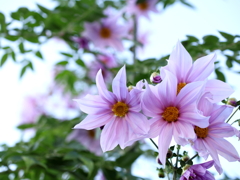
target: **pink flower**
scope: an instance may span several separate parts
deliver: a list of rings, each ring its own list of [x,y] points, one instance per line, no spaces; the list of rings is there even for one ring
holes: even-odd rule
[[[149,12],[153,12],[158,13],[158,10],[156,8],[157,0],[144,0],[139,3],[137,3],[137,0],[128,0],[127,3],[126,11],[137,16],[137,17],[144,16],[147,18],[149,18]]]
[[[108,83],[111,79],[112,77],[112,73],[108,70],[106,66],[104,66],[104,64],[98,61],[94,61],[89,65],[89,69],[88,76],[93,80],[95,79],[97,72],[101,69],[104,80]]]
[[[200,164],[193,165],[188,168],[182,175],[180,178],[180,180],[215,180],[214,176],[208,171],[205,169],[208,169],[213,166],[214,162],[215,161],[210,161]]]
[[[160,76],[161,76],[163,80],[165,76],[162,70],[167,70],[174,74],[177,79],[177,82],[178,92],[187,84],[198,81],[205,81],[212,72],[214,72],[214,63],[216,58],[216,54],[211,54],[200,58],[198,59],[193,63],[191,56],[189,54],[179,41],[176,46],[172,52],[169,58],[167,66],[161,68],[160,72]],[[221,81],[217,80],[208,80],[205,89],[206,92],[209,92],[213,94],[213,102],[218,102],[226,98],[235,91],[227,84]]]
[[[89,40],[87,38],[83,37],[72,37],[72,40],[78,44],[79,48],[80,48],[84,49],[89,50]]]
[[[172,138],[172,136],[179,145],[185,145],[189,142],[181,138],[194,138],[195,136],[193,125],[195,125],[204,128],[208,126],[208,117],[202,116],[197,108],[197,102],[204,88],[204,82],[200,82],[202,81],[187,84],[184,89],[181,90],[179,94],[177,94],[177,80],[173,74],[168,71],[165,72],[166,75],[162,82],[155,86],[151,86],[146,83],[146,89],[143,94],[142,101],[142,106],[144,114],[152,118],[150,119],[151,123],[149,134],[150,137],[154,137],[159,136],[158,142],[159,148],[159,158],[163,165],[165,165],[166,159],[166,154]]]
[[[199,127],[196,125],[194,129],[198,139],[195,139],[192,146],[195,150],[199,152],[199,155],[204,157],[206,159],[209,154],[215,162],[215,167],[220,175],[222,172],[222,170],[218,155],[220,155],[226,159],[231,162],[236,161],[240,159],[238,153],[234,147],[234,146],[223,138],[227,137],[231,137],[236,134],[233,128],[230,124],[224,122],[231,113],[233,109],[231,106],[212,104],[207,98],[203,97],[198,104],[198,108],[202,111],[205,116],[210,116],[209,122],[209,126],[204,128]]]
[[[118,63],[117,65],[116,57],[114,55],[110,54],[98,54],[96,57],[98,61],[99,61],[104,64],[107,68],[112,68],[117,67]]]
[[[99,156],[103,153],[102,152],[100,145],[100,139],[96,137],[96,130],[92,130],[76,129],[77,130],[73,130],[73,131],[67,138],[68,141],[75,140],[82,144],[84,146],[90,151],[94,153]]]
[[[101,134],[100,141],[101,146],[103,151],[109,151],[115,148],[119,144],[122,149],[131,144],[135,140],[137,140],[141,137],[145,137],[149,130],[149,126],[147,118],[142,114],[140,113],[141,109],[140,99],[141,91],[137,89],[134,89],[129,92],[126,86],[126,72],[125,67],[122,67],[113,80],[112,87],[113,92],[109,92],[107,89],[102,76],[101,70],[100,69],[96,77],[96,84],[100,95],[88,95],[81,99],[77,100],[82,111],[88,114],[86,118],[81,122],[74,127],[76,129],[88,129],[86,130],[94,129],[98,127],[104,126]]]
[[[96,46],[102,49],[108,47],[108,46],[111,47],[115,48],[120,51],[123,51],[124,49],[122,44],[121,39],[126,36],[127,31],[125,27],[117,23],[117,19],[114,17],[112,18],[105,18],[100,21],[102,22],[85,23],[84,26],[85,31],[82,34],[84,37],[92,41],[95,45]]]

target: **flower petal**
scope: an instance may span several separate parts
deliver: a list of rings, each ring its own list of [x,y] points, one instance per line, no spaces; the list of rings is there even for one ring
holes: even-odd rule
[[[150,124],[150,128],[148,136],[149,138],[153,138],[157,137],[160,133],[160,131],[163,125],[164,127],[168,122],[163,120],[162,117],[154,117],[156,118],[151,118],[149,121]]]
[[[111,108],[109,104],[105,101],[98,95],[93,95],[87,94],[86,96],[80,99],[75,99],[76,103],[77,101],[81,110],[82,111],[88,114],[101,114],[107,112],[111,112]]]
[[[88,116],[79,123],[80,124],[75,125],[74,129],[84,129],[89,130],[94,129],[98,127],[100,127],[106,124],[112,120],[114,119],[114,117],[112,113],[104,113],[106,114],[96,115],[86,115]]]
[[[214,71],[214,63],[216,59],[216,54],[214,53],[200,58],[195,61],[193,65],[189,74],[186,82],[203,81]]]
[[[109,103],[114,104],[116,101],[117,103],[117,100],[114,94],[108,91],[104,82],[104,79],[103,78],[101,69],[100,69],[97,74],[96,79],[96,83],[99,93],[99,94],[102,98],[105,101]]]
[[[217,103],[230,96],[234,91],[229,85],[219,80],[218,80],[212,79],[214,80],[208,80],[206,84],[205,90],[206,92],[210,92],[213,96],[213,102]]]
[[[178,144],[184,146],[189,143],[186,139],[193,139],[197,136],[196,135],[195,133],[192,125],[184,122],[178,122],[180,121],[173,123],[172,124],[174,128],[173,130],[174,138],[177,143]]]
[[[173,133],[173,125],[172,127],[171,123],[166,123],[160,130],[160,132],[158,142],[159,154],[159,158],[165,168],[166,159],[166,156],[169,146],[170,145]]]
[[[102,131],[100,139],[100,144],[103,151],[104,152],[112,150],[117,146],[118,142],[118,121],[116,118],[114,119],[105,125]]]

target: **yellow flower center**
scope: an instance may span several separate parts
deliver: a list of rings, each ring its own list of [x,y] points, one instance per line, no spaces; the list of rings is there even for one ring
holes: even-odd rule
[[[109,38],[111,35],[111,30],[109,28],[103,27],[102,27],[100,31],[100,36],[103,38]]]
[[[180,90],[187,84],[185,83],[179,83],[177,86],[177,94],[179,94]]]
[[[95,131],[93,130],[88,130],[88,135],[92,138],[96,137],[95,136]]]
[[[198,138],[206,138],[208,134],[208,128],[201,128],[197,126],[195,126],[194,130]]]
[[[147,10],[149,5],[148,4],[146,1],[142,2],[137,4],[140,10],[144,11]]]
[[[177,121],[177,120],[179,116],[179,110],[175,107],[167,107],[164,111],[162,115],[163,119],[168,122],[171,123],[169,122],[173,122]]]
[[[117,102],[117,103],[113,105],[112,110],[114,114],[115,115],[120,117],[124,117],[126,113],[127,113],[129,108],[128,105],[122,102]]]

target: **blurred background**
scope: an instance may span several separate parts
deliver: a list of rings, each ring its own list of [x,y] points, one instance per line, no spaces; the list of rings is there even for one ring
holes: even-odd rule
[[[98,169],[102,170],[104,176],[114,177],[116,172],[121,172],[123,176],[133,179],[136,175],[142,178],[158,179],[156,168],[154,147],[148,140],[138,143],[124,152],[119,149],[103,156],[104,161],[109,163],[103,164],[103,160],[99,160],[99,155],[103,155],[98,144],[94,145],[92,141],[86,142],[80,142],[81,146],[70,142],[73,138],[77,142],[79,136],[99,137],[100,130],[89,132],[81,132],[77,135],[70,129],[86,115],[81,113],[73,99],[79,98],[88,93],[96,93],[94,77],[98,69],[107,66],[105,57],[99,57],[98,50],[89,45],[89,49],[81,47],[79,40],[84,29],[83,22],[90,21],[104,17],[103,10],[109,5],[113,5],[119,10],[115,10],[115,15],[126,6],[125,1],[97,1],[99,7],[91,6],[96,1],[34,0],[10,0],[1,2],[0,11],[4,16],[9,31],[8,38],[1,33],[0,41],[1,47],[0,55],[1,59],[0,80],[1,84],[0,103],[0,117],[1,121],[0,130],[0,144],[6,144],[0,149],[10,152],[6,156],[9,161],[21,167],[17,174],[6,175],[5,179],[13,179],[24,174],[24,167],[29,172],[26,178],[31,179],[51,179],[58,171],[65,172],[57,178],[62,179],[90,179],[94,177],[103,178]],[[139,18],[138,29],[141,46],[136,48],[137,58],[143,67],[150,67],[147,70],[132,66],[133,61],[131,48],[133,47],[132,42],[128,40],[122,41],[126,51],[121,52],[111,49],[103,51],[109,61],[117,61],[106,72],[105,80],[109,82],[123,64],[129,64],[129,78],[133,84],[142,78],[149,79],[152,72],[165,63],[165,61],[179,39],[195,60],[201,56],[214,52],[218,55],[215,73],[210,76],[225,81],[232,86],[235,92],[231,97],[240,100],[239,72],[240,53],[239,39],[240,26],[239,22],[240,12],[240,1],[236,0],[188,1],[176,1],[164,0],[157,4],[158,13],[150,12],[148,18]],[[229,162],[224,159],[220,158],[225,174],[218,175],[212,167],[210,171],[215,174],[216,179],[236,179],[240,177],[239,162]],[[61,163],[70,168],[60,167],[56,170],[52,169],[44,175],[30,172],[35,168],[40,172],[59,163]],[[237,138],[227,138],[239,151],[240,146]],[[40,160],[41,152],[48,146],[52,146],[44,158]],[[122,161],[127,153],[135,154],[130,162]],[[80,171],[75,174],[69,173],[80,163]],[[141,70],[138,78],[132,78],[131,73]],[[9,166],[9,172],[18,169],[16,165]],[[239,112],[234,115],[233,121],[239,119]],[[86,7],[79,5],[75,2],[86,3]],[[67,139],[67,144],[60,144],[63,139]],[[80,152],[85,155],[79,157],[75,154]],[[111,164],[113,156],[117,164]],[[44,146],[36,143],[47,142]],[[78,12],[85,16],[75,16]],[[61,138],[57,139],[57,134],[61,134]],[[188,155],[195,155],[191,150]],[[88,148],[89,144],[93,145],[92,149]],[[157,61],[153,66],[148,64]],[[117,166],[114,170],[109,166]],[[233,125],[238,128],[238,122]],[[94,162],[100,162],[95,167]],[[183,150],[190,150],[188,146]],[[37,125],[31,125],[37,121]],[[3,166],[1,172],[5,171]],[[33,156],[38,153],[38,157]]]

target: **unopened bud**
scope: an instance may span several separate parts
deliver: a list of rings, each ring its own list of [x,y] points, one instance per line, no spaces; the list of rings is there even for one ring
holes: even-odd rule
[[[128,92],[130,92],[134,87],[135,86],[130,86],[132,85],[128,86],[127,90],[128,88]]]
[[[187,170],[192,166],[188,164],[183,167],[183,172]]]
[[[185,162],[189,160],[189,156],[185,155],[182,157],[183,162],[184,161]]]
[[[172,151],[169,149],[166,156],[168,157],[166,158],[171,158],[173,155]]]
[[[236,98],[229,98],[227,102],[227,104],[233,106],[233,107],[237,107],[238,106]]]
[[[159,74],[160,73],[154,72],[153,72],[150,77],[150,81],[153,83],[157,83],[156,84],[161,82],[162,80]]]
[[[165,174],[162,168],[160,170],[159,168],[159,173],[158,174],[159,178],[164,178],[165,176]]]

